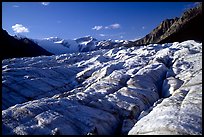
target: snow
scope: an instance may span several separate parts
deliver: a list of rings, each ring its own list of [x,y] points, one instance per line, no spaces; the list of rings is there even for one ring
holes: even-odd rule
[[[78,49],[78,44],[76,43],[76,41],[73,40],[61,40],[61,41],[58,41],[53,43],[58,43],[66,47],[69,49],[69,52],[67,52],[67,53],[79,52],[79,49]],[[66,52],[65,53],[66,53]]]
[[[106,48],[112,48],[113,46],[114,45],[120,43],[128,43],[128,41],[121,41],[115,42],[111,40],[98,41],[98,40],[90,36],[84,36],[86,37],[77,38],[73,40],[69,39],[63,39],[56,37],[52,37],[41,39],[33,39],[34,42],[46,50],[54,54],[58,55],[68,53],[85,52],[101,49]],[[21,38],[20,36],[19,40]]]
[[[126,48],[128,47],[117,47],[110,49],[95,50],[87,52],[72,52],[69,54],[61,54],[71,50],[73,51],[78,50],[73,45],[77,46],[77,39],[69,41],[53,37],[53,38],[38,41],[47,48],[61,55],[6,59],[2,61],[2,130],[4,135],[11,135],[15,134],[24,135],[98,135],[109,135],[118,133],[127,134],[200,134],[202,130],[202,77],[202,44],[191,40],[180,43],[156,44],[152,44],[145,46]],[[86,45],[94,39],[90,36],[83,39],[78,39],[79,42]],[[68,49],[66,42],[71,44]],[[52,46],[57,48],[50,49]],[[122,127],[121,131],[117,130]]]
[[[163,81],[162,90],[162,96],[164,97],[168,97],[169,96],[183,84],[183,81],[175,78],[173,77],[169,77],[167,78]]]
[[[61,41],[63,39],[56,37],[50,37],[46,38],[43,38],[43,40],[46,40],[54,42]]]
[[[34,42],[35,42],[40,46],[46,50],[54,54],[59,54],[70,53],[70,49],[69,49],[65,47],[61,44],[57,43],[53,43],[52,41],[44,40],[34,40]]]
[[[188,134],[193,135],[202,135],[202,76],[201,78],[202,72],[202,43],[197,43],[191,40],[180,43],[173,43],[169,49],[175,52],[171,55],[172,59],[172,65],[169,66],[169,72],[166,78],[163,82],[162,91],[162,95],[164,98],[161,103],[151,109],[151,111],[144,114],[145,112],[140,115],[138,121],[128,133],[128,135],[147,135],[151,134],[156,135],[177,135],[175,134],[184,135]]]

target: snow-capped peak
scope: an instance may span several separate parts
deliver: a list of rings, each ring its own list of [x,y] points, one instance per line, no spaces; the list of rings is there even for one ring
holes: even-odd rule
[[[74,53],[79,52],[84,52],[96,50],[100,49],[117,47],[118,44],[123,44],[128,43],[128,41],[122,40],[111,40],[113,39],[105,40],[98,40],[89,35],[83,37],[72,39],[64,39],[57,37],[50,37],[39,40],[37,39],[34,40],[38,45],[50,52],[54,54]]]
[[[93,37],[89,35],[87,36],[86,36],[79,38],[74,39],[77,43],[82,44],[85,42],[86,43],[93,41],[97,41],[97,39],[93,38]]]
[[[123,40],[114,40],[114,42],[118,43],[123,42],[125,41]]]
[[[63,40],[61,38],[55,37],[49,37],[47,38],[43,38],[43,40],[47,40],[55,42]]]
[[[89,35],[85,36],[76,38],[73,39],[75,40],[83,38],[92,39],[93,37]]]

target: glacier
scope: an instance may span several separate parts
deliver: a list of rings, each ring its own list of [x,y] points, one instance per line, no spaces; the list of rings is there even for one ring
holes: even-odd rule
[[[124,46],[107,49],[95,50],[87,52],[81,52],[48,56],[30,57],[8,59],[2,60],[2,135],[105,135],[122,134],[126,135],[149,134],[189,134],[202,135],[202,129],[202,44],[193,40],[189,40],[180,43],[178,42],[162,44],[151,44],[144,46],[128,47]]]

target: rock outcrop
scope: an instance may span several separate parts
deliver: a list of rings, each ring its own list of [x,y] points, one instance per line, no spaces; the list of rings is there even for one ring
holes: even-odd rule
[[[172,25],[177,21],[178,21],[179,18],[176,17],[175,19],[167,19],[165,20],[157,27],[151,32],[145,36],[145,37],[138,40],[134,42],[134,45],[146,45],[152,43],[156,43],[160,42],[161,38]]]
[[[190,40],[202,41],[202,30],[203,26],[202,19],[202,3],[199,4],[199,5],[184,12],[180,18],[171,26],[170,27],[165,33],[165,34],[161,36],[160,41],[157,43],[166,43],[176,42],[181,42],[186,40]]]
[[[155,134],[202,134],[202,89],[201,85],[202,65],[202,43],[190,40],[180,43],[176,42],[167,44],[151,44],[147,46],[133,47],[129,48],[125,47],[120,47],[112,49],[106,49],[84,53],[78,53],[39,57],[6,59],[2,61],[2,135],[9,135],[84,135],[138,134],[154,133]]]
[[[144,37],[128,45],[129,46],[146,45],[152,43],[160,43],[160,44],[164,43],[181,42],[187,40],[191,40],[202,41],[202,2],[195,7],[190,9],[189,9],[182,14],[180,18],[168,19],[165,20],[157,27],[151,32]]]

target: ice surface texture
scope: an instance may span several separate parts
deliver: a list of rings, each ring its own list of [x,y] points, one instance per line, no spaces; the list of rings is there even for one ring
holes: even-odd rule
[[[168,74],[166,78],[163,83],[162,91],[165,97],[172,95],[168,98],[163,99],[163,101],[155,107],[153,109],[149,114],[141,118],[127,134],[132,135],[138,134],[147,135],[151,134],[158,135],[165,134],[174,135],[178,134],[183,135],[202,135],[202,45],[194,43],[196,42],[191,43],[189,40],[178,45],[176,44],[169,48],[176,49],[174,53],[172,67],[171,65],[172,72]],[[173,75],[169,75],[173,72]]]
[[[132,47],[130,48],[122,47],[110,49],[106,49],[89,52],[67,54],[26,58],[19,58],[2,60],[2,134],[7,135],[17,134],[20,135],[31,135],[35,134],[40,135],[76,135],[97,134],[101,135],[118,134],[119,131],[122,134],[202,134],[202,77],[202,44],[191,40],[180,43],[176,42],[167,44],[151,44],[147,46]]]

